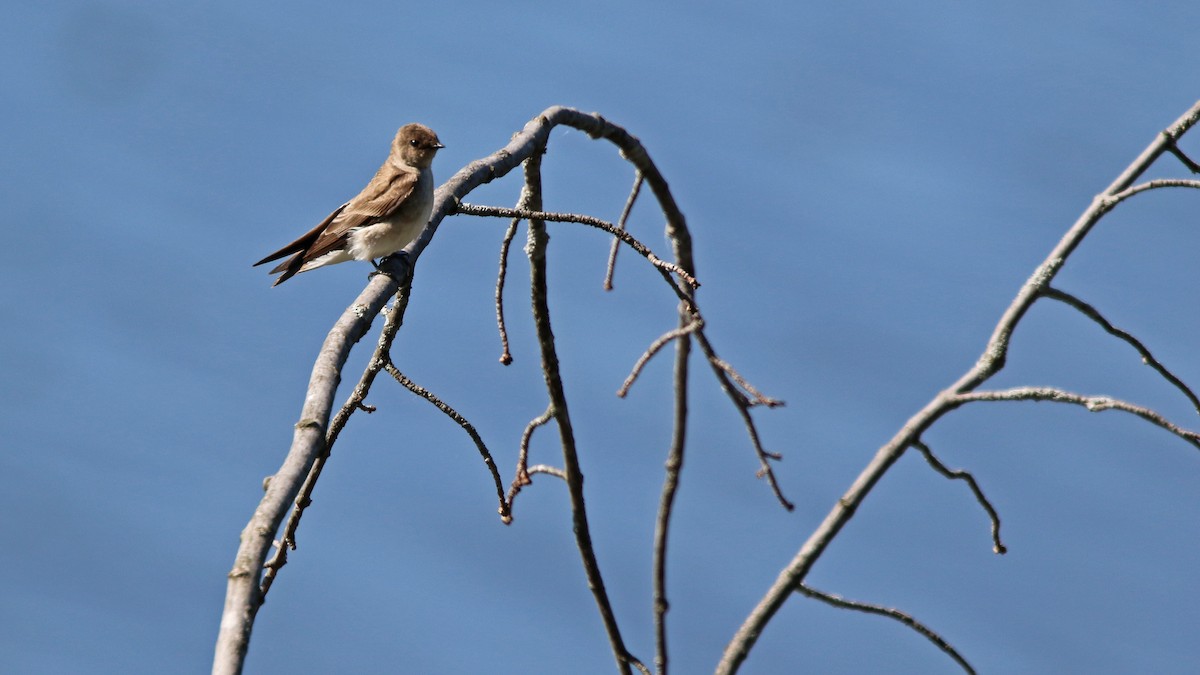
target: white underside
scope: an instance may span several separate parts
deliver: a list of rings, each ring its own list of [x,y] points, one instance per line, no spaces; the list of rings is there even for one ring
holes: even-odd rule
[[[382,220],[374,224],[354,229],[348,237],[348,247],[330,252],[305,264],[300,271],[307,271],[325,266],[353,260],[365,261],[378,259],[399,251],[419,236],[428,218],[428,214],[421,218],[408,221]]]

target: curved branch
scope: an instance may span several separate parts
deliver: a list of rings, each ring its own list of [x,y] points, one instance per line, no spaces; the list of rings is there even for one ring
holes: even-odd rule
[[[1155,179],[1147,182],[1129,187],[1109,197],[1109,207],[1113,206],[1137,194],[1151,190],[1174,187],[1180,187],[1196,189],[1200,189],[1200,180],[1182,179]]]
[[[497,467],[486,445],[473,425],[452,407],[428,390],[418,385],[397,369],[388,355],[384,368],[399,384],[418,396],[428,401],[446,415],[463,429],[475,444],[480,455],[493,479],[500,505],[498,511],[502,521],[506,525],[512,523],[511,505],[505,498],[503,486]]]
[[[502,365],[510,365],[513,360],[509,347],[508,336],[504,314],[503,293],[507,274],[508,258],[509,251],[517,230],[519,219],[514,218],[510,223],[502,240],[499,259],[499,266],[495,294],[495,301],[497,324],[502,346],[502,353],[499,360]]]
[[[620,230],[625,230],[628,218],[642,186],[644,179],[641,173],[637,172],[633,186],[617,222],[616,227]],[[619,238],[614,238],[610,251],[603,283],[604,290],[612,291],[616,260],[619,247]]]
[[[799,584],[797,591],[809,597],[817,599],[836,607],[884,616],[898,621],[911,628],[926,638],[955,661],[968,673],[974,675],[976,671],[957,650],[938,634],[911,616],[896,609],[878,605],[849,600],[837,595],[815,589],[805,584]]]
[[[1200,398],[1180,379],[1159,362],[1142,342],[1131,334],[1113,325],[1091,305],[1068,293],[1048,286],[1042,294],[1046,297],[1065,303],[1073,307],[1098,324],[1108,333],[1115,336],[1129,344],[1139,353],[1144,363],[1152,368],[1187,397],[1196,411],[1200,414]]]
[[[647,363],[667,344],[672,341],[701,329],[704,321],[698,317],[693,318],[689,313],[683,318],[687,322],[661,336],[653,342],[635,363],[630,373],[616,393],[617,397],[624,398],[636,380]]]
[[[955,403],[1014,401],[1043,401],[1072,404],[1081,406],[1092,412],[1100,412],[1108,410],[1119,410],[1133,414],[1152,424],[1170,432],[1200,449],[1200,433],[1188,430],[1173,423],[1154,410],[1118,399],[1104,396],[1088,396],[1050,387],[1017,387],[1005,390],[965,392],[952,397]]]
[[[925,457],[927,462],[939,473],[949,479],[965,480],[977,501],[988,514],[991,524],[991,534],[993,541],[993,551],[998,554],[1005,554],[1007,550],[1000,537],[1000,518],[997,511],[984,494],[974,476],[969,471],[949,469],[937,458],[927,444],[920,440],[915,440],[912,445]]]
[[[604,220],[587,215],[567,213],[555,213],[470,204],[459,201],[455,206],[455,214],[486,217],[502,217],[528,219],[535,219],[545,222],[569,222],[587,225],[608,232],[644,257],[667,278],[668,282],[684,300],[688,300],[668,276],[672,274],[679,276],[692,290],[701,286],[693,276],[679,266],[663,260],[647,247],[627,232]]]
[[[276,552],[264,565],[265,571],[260,586],[260,604],[264,601],[278,572],[287,562],[287,551],[296,549],[296,532],[304,511],[311,503],[311,495],[341,431],[353,413],[360,410],[370,413],[376,410],[364,402],[377,375],[387,358],[387,353],[401,321],[410,297],[412,269],[410,265],[402,278],[403,283],[396,293],[390,312],[386,305],[379,311],[386,316],[385,325],[373,356],[347,401],[333,418],[325,440],[325,446],[313,463],[294,501],[294,505],[279,540],[275,542]]]
[[[511,509],[514,504],[516,497],[524,486],[531,484],[530,474],[535,472],[531,468],[527,468],[529,448],[533,433],[537,428],[546,424],[553,418],[553,407],[549,405],[543,414],[529,422],[524,430],[520,441],[516,475],[510,487],[507,498]]]
[[[247,652],[254,619],[263,600],[260,583],[264,562],[284,516],[300,489],[316,459],[326,448],[325,434],[342,368],[353,345],[367,333],[373,320],[397,286],[391,278],[377,274],[371,278],[363,292],[342,314],[325,340],[314,365],[300,419],[296,425],[291,448],[280,469],[266,483],[264,496],[242,534],[234,565],[228,576],[227,591],[214,656],[213,675],[235,675],[240,672]]]

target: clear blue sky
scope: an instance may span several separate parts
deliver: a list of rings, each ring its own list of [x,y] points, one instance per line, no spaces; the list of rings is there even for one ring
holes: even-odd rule
[[[359,189],[382,161],[395,128],[412,120],[432,125],[446,145],[433,167],[440,180],[499,147],[540,110],[559,103],[601,113],[640,137],[670,181],[695,235],[703,307],[719,352],[786,408],[757,414],[767,446],[787,456],[776,470],[797,510],[783,513],[760,480],[737,416],[704,370],[696,368],[692,439],[671,555],[673,672],[710,672],[733,630],[881,443],[976,360],[1002,309],[1088,201],[1196,98],[1197,3],[1159,3],[821,3],[691,3],[679,10],[634,3],[151,3],[99,1],[7,4],[0,11],[0,168],[7,255],[0,269],[0,365],[0,671],[27,673],[206,672],[238,535],[287,449],[315,352],[333,320],[361,289],[368,267],[350,263],[299,277],[276,289],[253,262],[312,225]],[[1003,515],[1008,556],[991,554],[986,519],[967,491],[907,456],[890,473],[809,577],[817,588],[905,609],[946,636],[984,673],[1194,673],[1198,647],[1200,460],[1194,447],[1128,416],[1044,404],[1009,404],[956,411],[925,437],[949,465],[972,469]],[[299,533],[300,543],[257,620],[247,672],[609,673],[613,664],[571,540],[564,486],[543,477],[522,495],[512,527],[499,524],[489,480],[466,436],[430,406],[382,380],[370,400],[380,411],[356,418],[341,439]],[[649,548],[668,429],[669,357],[654,363],[627,401],[612,395],[645,345],[674,324],[672,298],[627,254],[611,295],[599,291],[608,240],[593,230],[552,224],[552,301],[600,559],[631,651],[652,660]],[[544,409],[518,251],[508,295],[516,364],[501,368],[491,302],[501,222],[448,219],[421,260],[412,304],[395,352],[400,367],[475,422],[510,480],[520,429]],[[1198,195],[1147,195],[1113,213],[1077,253],[1060,282],[1142,337],[1183,379],[1200,385]],[[793,598],[766,630],[743,673],[957,673],[956,667],[921,638],[895,623]],[[1038,305],[1021,328],[999,385],[1041,384],[1128,398],[1200,427],[1185,401],[1126,348],[1062,306]],[[616,218],[632,177],[611,148],[579,133],[555,132],[546,162],[547,207]],[[635,209],[631,230],[665,255],[661,220],[645,202]],[[481,190],[472,201],[512,205],[520,185],[509,179]],[[535,462],[556,462],[551,432],[536,439]]]

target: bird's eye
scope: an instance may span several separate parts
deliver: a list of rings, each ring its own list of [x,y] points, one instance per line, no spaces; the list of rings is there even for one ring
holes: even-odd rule
[[[415,139],[413,139],[409,142],[412,147],[418,147],[418,141]]]

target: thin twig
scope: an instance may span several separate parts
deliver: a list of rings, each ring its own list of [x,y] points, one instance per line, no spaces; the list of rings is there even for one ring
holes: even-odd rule
[[[1073,307],[1098,324],[1108,333],[1117,337],[1132,346],[1142,358],[1143,363],[1151,367],[1186,396],[1196,411],[1200,414],[1200,398],[1181,380],[1157,360],[1143,343],[1131,334],[1113,325],[1097,310],[1093,306],[1070,294],[1052,287],[1048,287],[1041,293],[1046,297],[1065,303]]]
[[[817,599],[836,607],[869,613],[887,617],[898,621],[911,628],[926,638],[960,665],[964,671],[973,675],[976,671],[957,650],[938,634],[911,616],[896,609],[878,605],[849,600],[837,595],[815,589],[802,583],[797,586],[797,591],[811,598]]]
[[[785,497],[769,462],[782,460],[782,454],[767,451],[762,444],[750,410],[753,404],[735,384],[722,364],[726,363],[718,357],[703,331],[697,331],[695,337],[719,382],[742,418],[748,435],[760,463],[758,477],[765,477],[777,500],[787,511],[794,510],[794,504]],[[779,405],[780,401],[773,404]]]
[[[655,664],[658,675],[667,675],[669,660],[667,625],[669,606],[667,586],[667,562],[670,529],[675,501],[685,457],[689,397],[690,357],[693,339],[686,333],[676,338],[676,354],[673,376],[673,405],[672,438],[664,468],[664,478],[655,525],[652,566],[653,570],[653,583],[655,639]],[[696,274],[690,235],[683,221],[682,214],[672,214],[669,209],[663,209],[667,216],[666,232],[677,264],[692,275]],[[693,315],[690,307],[695,307],[695,289],[686,291],[691,302],[681,302],[677,309],[678,327],[682,328],[703,319],[697,314]],[[657,194],[669,193],[664,185],[655,188]]]
[[[500,505],[498,511],[504,524],[512,524],[511,505],[505,498],[501,477],[491,454],[475,428],[470,422],[453,408],[431,392],[415,383],[396,368],[389,358],[383,367],[397,382],[416,395],[427,400],[461,427],[469,436],[475,444],[480,455],[493,478]]]
[[[1167,150],[1171,153],[1193,173],[1200,173],[1200,165],[1195,162],[1178,148],[1173,139],[1170,139]]]
[[[947,478],[952,479],[964,480],[969,486],[977,501],[988,514],[991,524],[991,534],[994,552],[998,554],[1005,554],[1007,550],[1000,537],[1000,518],[997,511],[986,497],[972,474],[964,470],[951,470],[936,457],[928,446],[922,440],[915,440],[912,445],[922,453],[928,463],[938,472]]]
[[[545,474],[553,476],[567,482],[567,477],[566,472],[559,468],[543,464],[539,464],[528,467],[526,475],[541,474]]]
[[[625,230],[628,217],[639,194],[644,178],[641,172],[637,170],[633,186],[624,206],[616,226],[619,230]],[[604,290],[609,291],[613,289],[613,280],[615,265],[620,243],[619,239],[614,239],[612,243],[606,269],[603,285]]]
[[[740,387],[747,396],[747,404],[751,406],[763,405],[769,408],[780,407],[786,405],[784,401],[765,396],[739,374],[732,365],[714,355],[710,361],[713,365],[728,374],[731,379]]]
[[[1119,410],[1133,414],[1154,425],[1168,431],[1200,449],[1200,433],[1183,428],[1171,422],[1157,411],[1121,400],[1105,396],[1088,396],[1050,387],[1017,387],[1005,390],[986,390],[960,393],[953,397],[953,402],[959,403],[1005,401],[1043,401],[1074,404],[1083,407],[1092,412],[1100,412],[1108,410]]]
[[[470,204],[459,202],[454,213],[465,215],[484,217],[498,217],[532,219],[548,222],[567,222],[587,225],[612,234],[648,260],[656,268],[670,280],[670,275],[676,275],[692,288],[697,288],[701,285],[694,277],[679,266],[661,259],[646,246],[627,232],[620,230],[613,224],[598,218],[580,214],[543,212],[539,210],[518,209]]]
[[[697,316],[694,320],[689,315],[689,322],[685,325],[667,332],[654,341],[635,363],[630,373],[616,393],[618,397],[624,398],[636,380],[647,363],[667,344],[673,340],[696,331],[703,327],[703,320]]]
[[[514,218],[510,223],[505,233],[501,246],[499,264],[495,294],[495,303],[498,328],[502,346],[502,354],[499,360],[501,364],[508,365],[512,363],[512,359],[504,315],[503,302],[503,291],[507,274],[508,256],[512,242],[516,233],[520,219]]]
[[[676,337],[676,356],[673,375],[674,407],[672,439],[664,469],[665,473],[656,520],[653,550],[653,605],[656,647],[655,658],[656,674],[667,675],[669,659],[668,653],[666,617],[669,610],[666,576],[670,524],[684,460],[688,409],[689,356],[691,351],[691,342],[688,329],[693,326],[699,329],[699,319],[694,319],[682,302],[679,307],[679,333]],[[690,267],[690,258],[684,262]]]
[[[1195,189],[1200,189],[1200,180],[1182,179],[1155,179],[1143,183],[1131,186],[1108,197],[1108,203],[1110,207],[1140,193],[1156,189],[1179,187]]]
[[[548,406],[545,412],[540,416],[530,421],[524,429],[520,442],[516,474],[510,487],[507,500],[511,507],[514,503],[517,495],[523,487],[531,483],[527,466],[529,450],[532,435],[537,428],[546,424],[553,416],[553,406]]]

